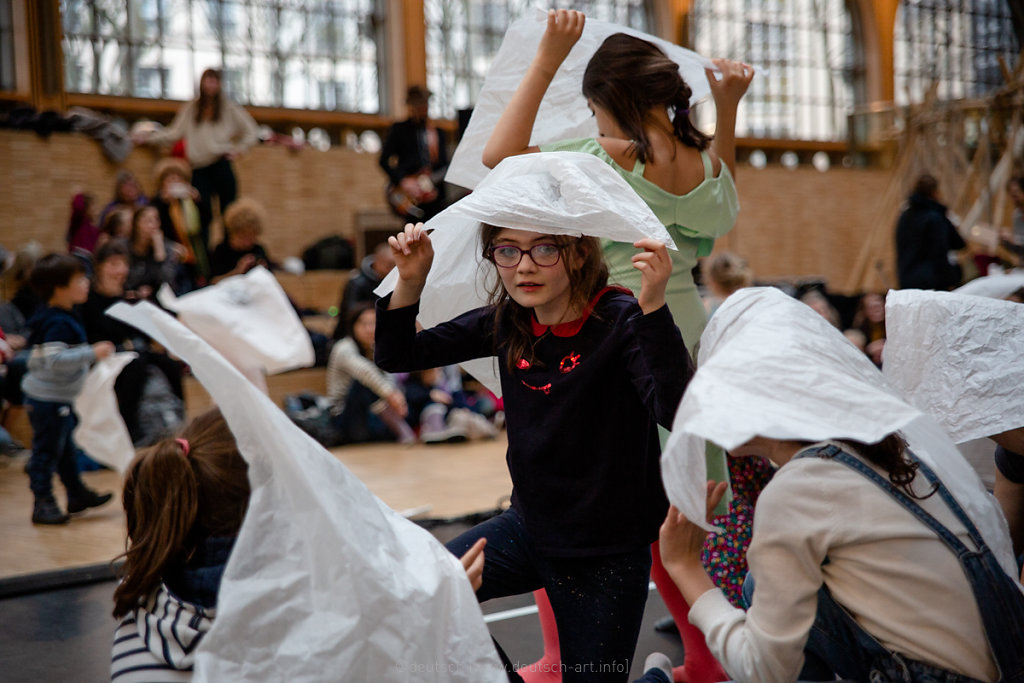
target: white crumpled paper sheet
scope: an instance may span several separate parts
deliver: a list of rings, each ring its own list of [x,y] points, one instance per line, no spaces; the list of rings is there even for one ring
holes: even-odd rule
[[[939,425],[897,395],[871,361],[809,307],[774,288],[746,288],[731,295],[715,313],[702,336],[696,374],[687,387],[662,458],[662,476],[669,499],[694,522],[705,520],[705,440],[710,440],[729,451],[755,437],[815,441],[844,438],[872,443],[895,431],[902,431],[916,455],[933,467],[978,526],[989,545],[1006,567],[1014,565],[1005,522],[993,499]]]
[[[421,298],[418,319],[425,329],[487,304],[487,291],[497,280],[494,265],[483,259],[479,226],[482,221],[497,226],[561,235],[590,236],[630,243],[647,236],[676,249],[671,237],[652,211],[613,169],[592,155],[572,152],[514,156],[502,161],[472,193],[449,207],[427,223],[435,255]],[[497,395],[501,393],[494,357],[461,364],[467,371]],[[381,297],[392,292],[399,275],[395,268],[374,291]]]
[[[978,277],[953,291],[957,294],[980,296],[1000,299],[1004,299],[1018,289],[1024,286],[1024,273],[1014,272],[1003,274]]]
[[[615,33],[625,33],[653,42],[680,66],[680,73],[692,91],[691,106],[711,93],[704,68],[715,68],[710,59],[664,40],[627,27],[588,18],[582,35],[554,76],[538,111],[531,138],[531,144],[536,145],[568,139],[596,137],[598,133],[596,123],[582,93],[582,82],[587,63],[606,38]],[[482,163],[482,153],[498,120],[521,81],[534,57],[546,27],[547,13],[538,9],[534,14],[514,22],[507,31],[485,80],[464,135],[451,160],[445,181],[473,190],[489,171]]]
[[[74,442],[93,459],[118,471],[123,474],[134,456],[135,452],[128,430],[120,413],[114,387],[115,381],[125,366],[138,356],[133,352],[117,353],[97,362],[89,372],[80,392],[73,401],[73,408],[79,420],[73,434]]]
[[[289,420],[285,414],[202,339],[156,307],[145,303],[134,306],[116,304],[108,313],[140,329],[187,362],[222,411],[249,466],[252,494],[248,511],[224,574],[214,624],[198,650],[194,680],[262,683],[266,681],[507,681],[461,563],[428,533],[388,508],[333,456]]]
[[[266,268],[259,266],[242,275],[229,277],[211,286],[177,297],[165,286],[157,293],[161,305],[176,313],[184,324],[205,340],[251,379],[256,379],[258,371],[273,374],[313,365],[315,358],[310,338],[277,280]]]
[[[1024,426],[1024,304],[955,293],[915,290],[889,291],[886,302],[886,343],[884,351],[884,375],[910,402],[942,424],[957,444]]]

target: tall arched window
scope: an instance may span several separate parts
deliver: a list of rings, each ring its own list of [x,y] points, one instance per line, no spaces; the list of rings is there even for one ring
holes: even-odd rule
[[[305,3],[298,0],[61,0],[66,84],[67,91],[143,97],[192,99],[199,73],[207,67],[223,68],[225,89],[241,103],[292,108],[340,110],[376,113],[380,107],[378,60],[383,33],[383,0],[335,0]]]
[[[847,135],[847,117],[857,100],[863,73],[863,60],[854,20],[845,0],[695,0],[690,16],[691,47],[705,56],[738,59],[758,67],[760,71],[740,105],[736,134],[749,137],[818,140],[842,140]],[[710,114],[706,109],[701,114],[702,127],[706,127]]]
[[[897,104],[921,101],[933,82],[938,82],[938,98],[943,99],[962,99],[982,96],[1005,83],[998,60],[1001,55],[1012,70],[1021,49],[1012,22],[1009,0],[902,0],[898,9],[894,42],[894,75],[895,99]]]
[[[509,25],[529,12],[535,11],[536,0],[424,0],[428,87],[434,95],[431,101],[431,116],[453,117],[456,111],[473,105],[482,87],[487,71]],[[555,7],[568,7],[584,11],[588,17],[626,25],[644,31],[651,31],[651,11],[647,0],[560,0],[545,4]]]

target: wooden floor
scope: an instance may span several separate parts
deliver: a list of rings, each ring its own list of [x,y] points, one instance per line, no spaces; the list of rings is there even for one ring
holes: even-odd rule
[[[506,444],[503,433],[497,440],[470,442],[461,444],[400,446],[393,444],[378,444],[337,448],[331,451],[381,499],[394,509],[402,511],[429,505],[429,511],[419,516],[450,517],[495,508],[502,497],[510,493],[511,485],[504,458]],[[119,497],[104,507],[76,516],[68,525],[49,527],[32,525],[30,520],[32,501],[23,460],[13,460],[0,469],[0,578],[109,562],[125,549],[124,519]],[[102,492],[120,490],[120,478],[116,472],[105,470],[84,473],[83,478],[89,487]],[[62,489],[55,479],[58,500],[63,506]]]

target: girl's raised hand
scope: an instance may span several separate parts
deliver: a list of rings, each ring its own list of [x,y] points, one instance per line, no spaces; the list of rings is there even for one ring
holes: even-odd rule
[[[717,78],[713,70],[705,69],[713,99],[718,107],[726,105],[736,105],[748,89],[754,75],[754,68],[742,62],[728,59],[717,58],[711,60],[719,70],[721,78]]]
[[[394,236],[389,237],[388,241],[398,270],[400,279],[409,283],[422,285],[425,281],[431,267],[433,256],[433,251],[430,239],[422,223],[411,224],[407,223],[403,231]]]
[[[535,60],[538,65],[550,70],[551,76],[557,70],[581,36],[584,28],[585,16],[583,12],[572,10],[561,9],[548,11],[547,26],[539,46]]]
[[[672,265],[668,255],[666,245],[651,238],[645,238],[635,242],[634,247],[645,250],[632,256],[632,266],[641,272],[641,289],[637,299],[644,314],[652,313],[665,305],[665,294],[667,283],[672,271]]]

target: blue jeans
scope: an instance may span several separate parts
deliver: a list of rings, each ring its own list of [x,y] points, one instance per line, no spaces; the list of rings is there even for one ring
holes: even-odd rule
[[[587,557],[551,557],[540,554],[533,545],[519,513],[513,508],[478,525],[448,543],[447,549],[460,557],[481,537],[487,538],[482,584],[477,593],[479,601],[531,592],[540,588],[546,589],[557,623],[560,644],[563,682],[627,682],[647,598],[651,559],[649,545],[627,553]]]
[[[52,496],[52,477],[55,470],[69,494],[81,492],[85,487],[80,478],[76,460],[72,432],[78,422],[70,404],[37,400],[25,396],[25,403],[33,432],[32,443],[32,452],[26,469],[30,479],[30,488],[37,498]]]

